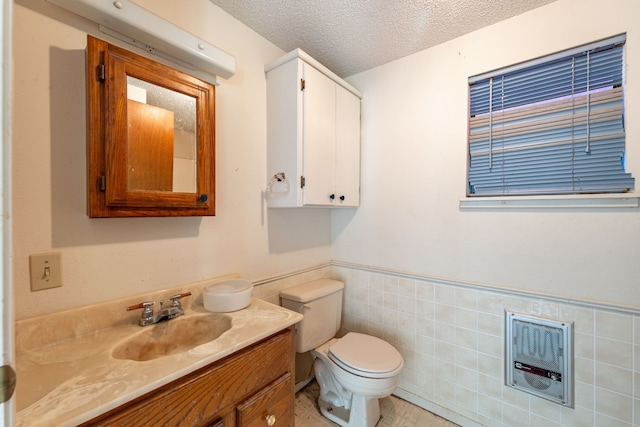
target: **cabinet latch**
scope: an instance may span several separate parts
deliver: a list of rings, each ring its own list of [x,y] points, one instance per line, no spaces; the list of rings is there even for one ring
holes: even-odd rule
[[[98,79],[99,81],[104,82],[106,79],[106,72],[105,65],[103,64],[99,64],[97,69]]]
[[[302,92],[305,88],[305,83],[306,85],[305,79],[300,79],[300,89]]]
[[[301,176],[300,183],[301,181],[301,188],[304,188],[306,183],[306,180],[304,176]]]

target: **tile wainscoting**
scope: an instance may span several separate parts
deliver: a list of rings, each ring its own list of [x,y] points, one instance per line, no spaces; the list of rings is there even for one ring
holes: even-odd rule
[[[343,309],[343,332],[352,331],[367,333],[384,339],[398,348],[405,360],[405,366],[396,395],[458,424],[465,426],[483,425],[500,427],[525,426],[640,426],[640,308],[613,305],[497,288],[363,266],[333,262],[255,283],[254,296],[278,304],[280,291],[304,282],[324,277],[342,280],[345,284],[345,297]],[[505,309],[574,323],[575,408],[568,408],[504,385],[504,313]]]

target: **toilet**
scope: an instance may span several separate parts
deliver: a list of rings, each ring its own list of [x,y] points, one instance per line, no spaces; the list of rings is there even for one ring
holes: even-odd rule
[[[295,347],[298,354],[310,351],[314,358],[313,367],[316,379],[320,387],[318,402],[321,412],[327,418],[343,427],[374,427],[380,417],[379,399],[390,395],[396,388],[399,376],[404,364],[403,358],[395,348],[384,340],[365,334],[350,332],[340,338],[334,338],[340,328],[341,322],[344,284],[340,281],[328,279],[321,279],[302,284],[285,290],[280,293],[281,306],[303,314],[304,319],[296,325]]]

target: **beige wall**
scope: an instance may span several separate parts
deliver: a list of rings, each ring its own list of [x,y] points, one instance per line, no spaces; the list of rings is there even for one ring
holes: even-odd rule
[[[94,24],[41,0],[18,0],[15,7],[13,157],[14,289],[17,319],[231,273],[257,280],[334,259],[456,280],[619,303],[639,305],[634,279],[640,247],[637,243],[640,227],[637,210],[564,210],[477,212],[461,211],[457,205],[465,192],[466,80],[468,76],[627,31],[627,74],[631,76],[640,66],[638,25],[633,19],[640,5],[632,0],[616,0],[605,20],[594,5],[585,8],[582,1],[563,0],[348,79],[363,92],[362,205],[358,210],[268,210],[264,207],[266,110],[263,65],[284,53],[206,0],[195,1],[190,8],[175,8],[173,1],[138,0],[139,4],[236,56],[238,73],[229,80],[222,80],[217,93],[217,216],[213,218],[89,219],[85,213],[84,47],[87,32],[105,38]],[[65,286],[32,294],[29,289],[28,254],[61,251]],[[640,122],[633,120],[640,109],[640,85],[631,77],[627,81],[627,130],[628,162],[631,172],[640,178]]]
[[[322,210],[303,212],[295,210],[267,211],[263,197],[266,186],[266,91],[263,66],[285,53],[206,0],[191,0],[188,7],[179,7],[171,0],[137,1],[141,5],[237,57],[237,73],[228,80],[221,79],[217,91],[216,188],[217,216],[204,218],[166,218],[90,219],[86,216],[85,151],[85,100],[84,53],[87,32],[106,39],[94,24],[42,0],[18,0],[14,9],[13,214],[13,257],[15,313],[17,319],[166,288],[207,278],[236,273],[253,281],[327,262],[330,257],[330,212]],[[32,293],[29,286],[28,255],[53,251],[62,252],[64,287]]]
[[[234,272],[261,283],[254,295],[277,304],[279,290],[326,274],[346,282],[344,328],[380,335],[398,347],[407,363],[398,394],[466,425],[478,422],[488,425],[640,425],[640,402],[638,397],[640,334],[637,262],[640,257],[640,220],[638,210],[542,210],[460,211],[458,204],[465,190],[467,76],[627,31],[627,141],[630,171],[640,179],[640,68],[640,4],[632,0],[564,0],[348,79],[364,94],[362,117],[362,206],[356,210],[267,210],[264,205],[266,116],[263,65],[284,53],[205,0],[191,0],[188,7],[176,7],[173,0],[137,0],[140,4],[236,56],[238,73],[217,88],[217,217],[210,218],[88,219],[85,213],[84,47],[87,32],[101,37],[94,25],[40,0],[16,0],[14,30],[13,221],[14,293],[17,319],[161,289]],[[503,309],[507,308],[576,322],[576,410],[568,410],[502,386]],[[54,251],[63,253],[64,287],[35,293],[29,291],[28,254]],[[333,267],[307,270],[332,258],[339,262]],[[606,15],[596,8],[606,4]]]
[[[640,24],[640,2],[633,0],[560,0],[546,6],[413,55],[348,78],[349,82],[364,93],[362,104],[362,206],[356,211],[336,211],[333,215],[333,259],[340,261],[473,283],[639,306],[640,213],[638,209],[564,209],[476,211],[460,210],[459,202],[466,194],[467,78],[471,76],[626,32],[626,120],[628,168],[636,177],[636,190],[640,189]]]

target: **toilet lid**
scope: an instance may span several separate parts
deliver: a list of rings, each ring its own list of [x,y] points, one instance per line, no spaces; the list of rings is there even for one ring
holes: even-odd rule
[[[368,335],[350,332],[331,346],[328,351],[329,357],[336,363],[344,369],[357,375],[372,378],[386,378],[395,375],[402,367],[404,363],[401,355],[394,347],[385,341],[375,337]]]

